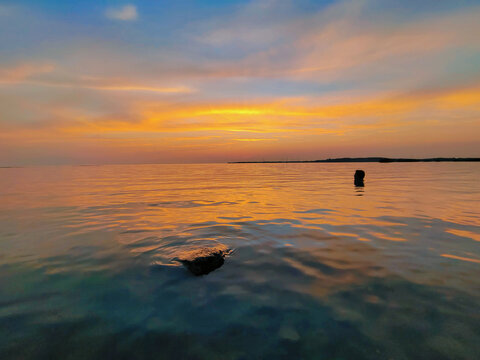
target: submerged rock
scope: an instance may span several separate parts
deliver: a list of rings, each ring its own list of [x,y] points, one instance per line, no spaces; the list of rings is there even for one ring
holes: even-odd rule
[[[198,276],[207,274],[223,265],[225,256],[229,254],[232,251],[230,249],[221,247],[206,247],[200,249],[188,251],[176,257],[174,260],[179,262],[183,264],[191,273]]]
[[[364,182],[365,172],[362,170],[356,170],[355,174],[354,175],[354,182],[355,186],[364,186]]]
[[[292,341],[297,341],[300,339],[300,335],[298,333],[294,328],[290,327],[285,327],[285,326],[279,329],[278,335],[280,338]]]

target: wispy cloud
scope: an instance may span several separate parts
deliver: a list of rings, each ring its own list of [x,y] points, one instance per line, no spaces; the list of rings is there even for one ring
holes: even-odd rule
[[[55,66],[51,64],[21,63],[7,66],[0,64],[0,84],[9,85],[16,85],[20,84],[29,85],[78,89],[87,89],[103,91],[147,92],[169,94],[192,93],[196,90],[183,85],[164,86],[142,83],[142,82],[119,78],[98,77],[75,75],[59,72],[54,72]]]
[[[264,141],[276,141],[279,139],[271,138],[238,138],[233,140],[238,141],[247,142]]]
[[[52,72],[54,70],[54,66],[51,64],[24,63],[23,63],[8,66],[0,64],[0,83],[15,83],[22,82],[35,75]]]
[[[275,2],[263,2],[266,6],[255,8],[255,13],[251,15],[250,6],[245,7],[228,19],[219,19],[205,24],[205,33],[197,36],[197,41],[213,48],[215,52],[240,52],[235,64],[226,62],[221,66],[216,65],[220,77],[267,78],[284,78],[329,83],[340,81],[350,81],[367,80],[369,84],[387,79],[396,80],[402,87],[405,81],[418,83],[445,76],[445,66],[451,59],[450,55],[456,51],[471,52],[480,50],[480,42],[474,34],[480,33],[480,10],[478,6],[446,12],[433,12],[427,16],[418,16],[407,19],[386,13],[378,13],[372,18],[377,2],[372,0],[338,2],[323,10],[309,14],[298,13],[293,6],[288,17]],[[410,76],[414,71],[417,76]]]
[[[124,24],[139,17],[135,4],[146,14],[154,13],[159,16],[146,16],[132,27],[105,26],[105,18],[90,24],[95,31],[86,33],[83,24],[65,21],[71,14],[32,13],[38,8],[15,11],[0,23],[0,46],[10,50],[0,54],[0,164],[5,150],[18,148],[18,154],[35,157],[40,149],[51,149],[53,155],[57,142],[82,158],[84,150],[101,142],[110,155],[118,159],[138,156],[140,162],[162,152],[167,160],[176,158],[169,151],[179,151],[179,159],[194,161],[200,152],[210,159],[250,153],[253,158],[276,158],[285,153],[308,157],[351,155],[351,149],[364,149],[362,153],[398,156],[421,155],[476,155],[480,149],[476,135],[480,128],[480,72],[477,65],[480,58],[479,22],[480,10],[479,4],[439,6],[431,0],[432,8],[410,1],[403,2],[401,8],[390,0],[333,1],[255,0],[230,3],[220,10],[199,11],[195,21],[185,14],[183,6],[172,6],[166,16],[157,2],[126,0],[100,14]],[[391,144],[399,147],[396,154],[384,152]],[[148,148],[153,152],[144,159],[141,151]],[[91,7],[85,6],[86,16],[90,16]],[[0,5],[0,17],[5,8]],[[412,153],[424,147],[424,152]]]
[[[31,81],[31,84],[56,87],[66,87],[80,89],[102,90],[107,91],[146,92],[165,94],[188,93],[194,92],[194,89],[186,86],[166,87],[158,87],[139,84],[131,83],[118,84],[113,84],[109,85],[107,84],[89,85],[85,83],[63,82]]]
[[[131,4],[130,4],[118,7],[112,7],[107,9],[105,13],[106,17],[111,19],[125,21],[133,21],[137,19],[138,18],[138,14],[136,6]]]

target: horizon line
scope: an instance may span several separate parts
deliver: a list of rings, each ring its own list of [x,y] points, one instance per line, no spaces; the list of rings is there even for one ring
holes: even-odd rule
[[[144,162],[94,163],[76,163],[40,164],[10,165],[0,165],[0,169],[15,168],[42,167],[73,166],[71,167],[106,166],[129,165],[191,165],[214,164],[230,164],[263,163],[325,163],[360,162],[378,162],[382,163],[397,162],[476,162],[480,161],[480,157],[473,156],[463,157],[447,157],[443,156],[439,157],[417,158],[401,157],[368,156],[364,157],[347,157],[331,158],[307,160],[251,160],[229,161],[192,162],[180,162],[176,163],[168,162]]]

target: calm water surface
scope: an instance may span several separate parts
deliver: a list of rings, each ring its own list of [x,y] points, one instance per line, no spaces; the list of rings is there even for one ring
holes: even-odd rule
[[[479,359],[480,344],[480,163],[416,163],[412,164],[274,164],[146,165],[67,167],[0,168],[0,359],[410,359]],[[218,242],[235,249],[223,267],[203,277],[194,277],[171,260],[175,253]],[[364,189],[353,187],[354,169],[363,168],[367,175]]]

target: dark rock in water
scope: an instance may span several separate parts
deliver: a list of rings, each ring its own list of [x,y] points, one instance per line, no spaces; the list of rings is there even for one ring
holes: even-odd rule
[[[362,170],[356,170],[354,177],[354,182],[355,186],[364,186],[364,182],[365,172]]]
[[[215,247],[211,248],[203,248],[187,252],[173,259],[181,263],[193,274],[198,276],[207,274],[223,265],[225,256],[230,253],[230,249]]]
[[[355,175],[354,174],[355,179],[363,180],[365,176],[365,172],[362,170],[356,170]]]

